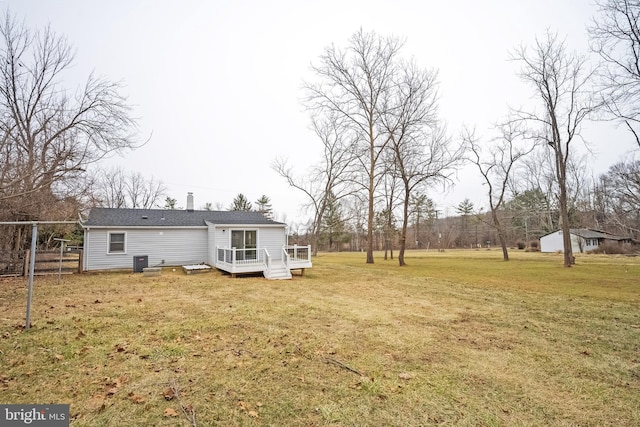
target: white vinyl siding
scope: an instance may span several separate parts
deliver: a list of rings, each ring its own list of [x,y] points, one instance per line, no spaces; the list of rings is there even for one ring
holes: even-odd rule
[[[257,248],[266,248],[272,258],[278,260],[282,259],[282,249],[286,242],[285,226],[279,227],[253,227],[229,226],[215,225],[211,224],[211,227],[216,229],[213,233],[210,233],[210,244],[213,249],[210,249],[210,263],[215,263],[215,247],[228,248],[232,248],[231,237],[233,230],[257,230]]]
[[[205,263],[215,265],[216,247],[231,248],[231,230],[255,230],[257,247],[267,249],[273,260],[282,260],[282,249],[286,242],[285,226],[217,225],[208,223],[208,227],[142,228],[128,228],[124,229],[108,228],[85,228],[84,255],[84,270],[133,269],[133,257],[148,256],[148,266],[166,266]],[[109,253],[109,233],[125,233],[125,253]]]
[[[541,251],[546,253],[555,252],[563,252],[564,248],[562,236],[562,231],[557,231],[541,237],[540,241]],[[572,233],[571,238],[572,252],[575,253],[587,252],[598,248],[598,239],[593,238],[585,239]]]
[[[117,231],[96,228],[85,231],[85,243],[84,247],[85,261],[85,270],[129,269],[133,269],[133,256],[149,256],[149,266],[194,264],[208,262],[207,228],[199,228],[149,229],[130,229],[126,231],[126,253],[108,253],[109,246],[109,234]]]

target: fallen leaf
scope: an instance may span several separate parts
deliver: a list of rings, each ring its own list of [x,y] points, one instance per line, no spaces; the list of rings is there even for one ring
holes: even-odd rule
[[[178,413],[174,410],[171,408],[166,408],[163,414],[164,417],[177,417],[178,415]]]
[[[163,395],[165,399],[165,400],[169,401],[173,399],[175,397],[175,393],[173,389],[169,387],[164,390]]]

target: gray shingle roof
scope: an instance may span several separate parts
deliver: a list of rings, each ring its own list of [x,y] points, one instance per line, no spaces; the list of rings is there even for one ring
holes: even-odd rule
[[[628,237],[617,236],[607,232],[589,229],[570,229],[570,232],[575,235],[579,236],[586,239],[597,239],[618,240],[628,240]]]
[[[214,224],[261,225],[283,225],[285,224],[268,219],[259,212],[229,211],[216,211],[196,210],[192,211],[180,210],[145,209],[92,208],[86,221],[82,225],[86,227],[95,226],[130,227],[160,226],[169,227],[200,226],[205,226],[207,221]]]

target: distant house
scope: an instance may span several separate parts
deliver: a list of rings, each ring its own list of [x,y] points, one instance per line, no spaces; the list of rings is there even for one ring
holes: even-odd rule
[[[87,220],[82,223],[84,234],[83,269],[87,271],[117,269],[136,269],[136,258],[149,266],[176,266],[198,264],[206,264],[234,275],[243,273],[262,272],[266,278],[291,278],[291,270],[312,267],[310,246],[287,246],[286,225],[267,218],[258,212],[192,210],[193,200],[190,194],[186,210],[92,208]]]
[[[633,243],[631,238],[618,236],[606,232],[589,229],[570,229],[572,248],[572,252],[577,253],[582,253],[597,249],[600,246],[606,243],[625,244]],[[563,252],[564,248],[562,230],[559,230],[540,237],[540,244],[541,252]]]

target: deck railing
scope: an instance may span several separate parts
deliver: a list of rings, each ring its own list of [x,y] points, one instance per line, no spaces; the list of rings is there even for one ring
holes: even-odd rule
[[[290,269],[290,257],[287,250],[286,251],[286,247],[283,247],[282,251],[283,251],[282,257],[283,255],[283,262],[286,268],[289,269]]]
[[[217,262],[241,266],[248,265],[263,264],[267,262],[268,253],[266,253],[266,249],[262,248],[250,249],[224,248],[217,247]]]
[[[285,246],[284,249],[285,253],[287,253],[289,258],[292,263],[301,262],[311,262],[311,245],[303,246],[294,245],[292,246]]]
[[[311,267],[311,246],[302,246],[295,245],[291,246],[283,246],[281,254],[270,255],[266,248],[242,249],[216,247],[216,266],[226,271],[235,272],[262,271],[270,269],[275,266],[272,265],[280,256],[287,269],[306,268]]]

